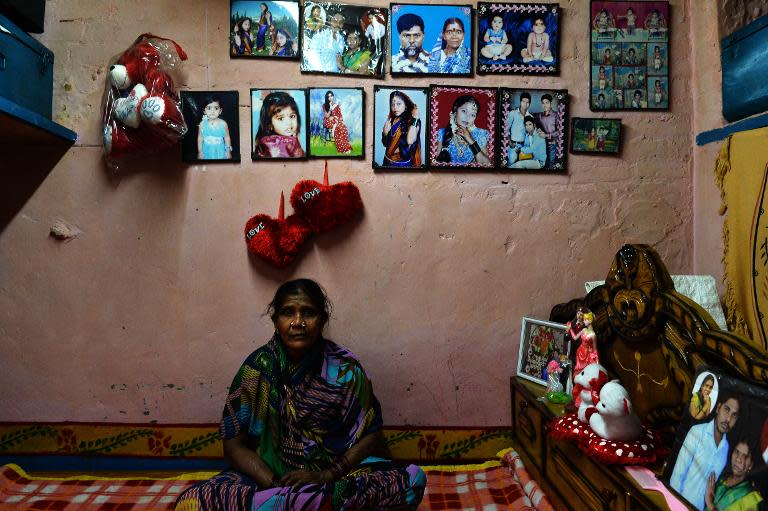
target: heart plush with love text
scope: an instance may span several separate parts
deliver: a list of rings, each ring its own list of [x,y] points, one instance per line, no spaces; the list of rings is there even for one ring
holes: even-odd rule
[[[323,183],[313,180],[304,180],[299,182],[294,186],[290,198],[290,202],[296,214],[302,217],[307,224],[316,232],[326,232],[352,219],[362,210],[363,206],[359,190],[353,183],[348,181],[329,185],[327,167],[325,169]]]
[[[248,250],[270,264],[278,268],[283,268],[289,265],[301,252],[305,244],[313,234],[313,230],[300,216],[294,215],[284,218],[284,199],[281,193],[281,204],[277,220],[266,214],[259,214],[252,217],[246,222],[244,233]]]

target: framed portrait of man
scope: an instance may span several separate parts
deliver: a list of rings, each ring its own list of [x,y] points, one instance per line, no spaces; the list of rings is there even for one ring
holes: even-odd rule
[[[473,46],[473,10],[471,5],[400,4],[393,2],[390,6],[392,18],[392,32],[390,42],[391,53],[390,72],[393,76],[406,76],[414,74],[472,76]]]
[[[425,170],[426,136],[427,118],[429,110],[427,106],[429,88],[380,86],[376,85],[374,89],[373,161],[372,165],[374,169],[384,169],[408,171]]]
[[[299,16],[300,9],[298,0],[270,0],[266,1],[246,0],[231,0],[230,5],[230,58],[261,58],[298,59],[300,45]]]

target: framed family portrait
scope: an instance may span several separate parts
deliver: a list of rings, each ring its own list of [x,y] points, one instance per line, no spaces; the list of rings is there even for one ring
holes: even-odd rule
[[[526,170],[537,170],[561,172],[566,170],[568,114],[568,90],[532,89],[521,89],[501,88],[499,104],[500,132],[500,151],[499,166],[503,168]]]
[[[497,88],[489,88],[449,86],[438,86],[434,85],[430,87],[429,104],[429,166],[435,168],[485,169],[495,167],[496,153],[496,128]]]
[[[182,160],[188,162],[240,162],[239,117],[239,96],[238,91],[180,91],[182,114],[189,129],[182,141]]]
[[[298,0],[255,1],[251,0],[232,0],[230,4],[230,58],[271,58],[298,59],[300,43],[299,18],[300,9]]]
[[[669,34],[670,7],[667,1],[622,1],[592,0],[590,6],[591,41],[590,48],[590,109],[594,111],[617,110],[669,110]]]
[[[560,10],[558,4],[508,3],[479,3],[477,10],[478,23],[477,42],[478,51],[477,60],[477,74],[530,74],[553,75],[559,74],[559,46],[561,37],[560,26]]]
[[[696,509],[760,509],[768,495],[768,389],[729,376],[707,367],[699,367],[697,373],[670,456],[666,461],[663,479],[666,484]]]
[[[547,385],[547,368],[551,361],[556,361],[560,365],[561,361],[569,359],[570,342],[566,333],[566,325],[527,317],[523,317],[517,367],[517,375],[526,379],[542,385]]]
[[[472,76],[473,9],[470,5],[403,4],[394,2],[390,6],[392,18],[392,30],[390,46],[392,54],[390,65],[390,72],[393,76],[418,74],[427,75],[441,75]]]
[[[309,88],[309,123],[310,127],[309,156],[326,158],[333,157],[363,158],[365,145],[364,134],[365,119],[364,88]]]
[[[376,85],[374,89],[373,159],[373,169],[414,170],[425,170],[426,130],[428,111],[427,105],[429,88],[399,87],[388,87]]]
[[[305,2],[302,24],[303,38],[300,68],[302,72],[344,74],[383,77],[387,51],[388,9],[382,8],[327,2]]]
[[[575,154],[597,154],[618,155],[620,152],[621,140],[621,119],[589,118],[573,118],[571,125],[571,152]]]
[[[290,159],[303,159],[307,158],[308,139],[305,127],[307,116],[307,93],[305,89],[251,89],[251,124],[252,160],[273,159],[285,160]]]

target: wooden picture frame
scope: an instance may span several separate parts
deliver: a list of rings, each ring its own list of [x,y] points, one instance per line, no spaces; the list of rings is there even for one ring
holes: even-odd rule
[[[306,159],[308,154],[307,115],[307,89],[265,89],[251,88],[250,92],[251,102],[251,150],[252,160],[299,160]],[[277,127],[274,123],[281,123]]]
[[[230,58],[264,58],[298,60],[301,46],[300,15],[300,4],[298,0],[230,0],[229,48]]]
[[[429,87],[399,87],[374,85],[374,117],[372,137],[373,143],[372,169],[379,170],[421,171],[426,169],[426,139],[429,111],[428,105]],[[407,105],[412,104],[409,115],[399,114],[392,111],[392,103],[394,96],[402,104],[395,107],[407,109]],[[417,133],[414,143],[408,142],[409,133]],[[412,117],[414,111],[417,117]]]
[[[572,154],[590,154],[619,156],[621,148],[621,119],[615,118],[571,118],[571,133],[570,150]]]
[[[182,161],[193,163],[216,163],[241,162],[240,150],[239,117],[239,91],[188,91],[184,90],[180,92],[181,112],[189,129],[181,142]],[[210,119],[206,108],[210,105],[219,105],[213,114],[222,123],[209,124]]]
[[[669,110],[670,56],[670,5],[668,1],[657,0],[649,1],[624,1],[590,0],[590,111],[654,110]]]
[[[391,54],[390,63],[390,73],[393,77],[418,75],[425,76],[472,76],[473,70],[474,11],[471,4],[429,4],[391,3],[390,10],[392,17],[390,41]],[[453,54],[447,54],[453,49]]]
[[[548,363],[556,357],[560,361],[560,354],[566,354],[566,360],[570,360],[571,343],[567,331],[566,325],[527,317],[523,317],[518,355],[517,374],[520,377],[541,385],[547,384],[544,372]]]
[[[477,47],[476,66],[478,74],[512,74],[559,75],[561,29],[560,24],[560,9],[558,4],[530,3],[491,3],[479,2],[477,9]]]
[[[323,88],[308,88],[309,158],[365,158],[365,90],[361,87],[321,87]],[[333,95],[333,102],[329,104],[331,113],[326,117],[326,101],[329,97],[329,93]]]

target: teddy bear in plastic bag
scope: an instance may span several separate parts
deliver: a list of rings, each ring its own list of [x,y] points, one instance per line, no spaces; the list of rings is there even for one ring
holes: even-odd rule
[[[103,141],[107,162],[115,168],[120,160],[152,154],[160,151],[177,143],[188,130],[182,115],[179,101],[171,74],[187,56],[183,49],[174,41],[149,34],[142,34],[126,51],[111,60],[103,105]]]

